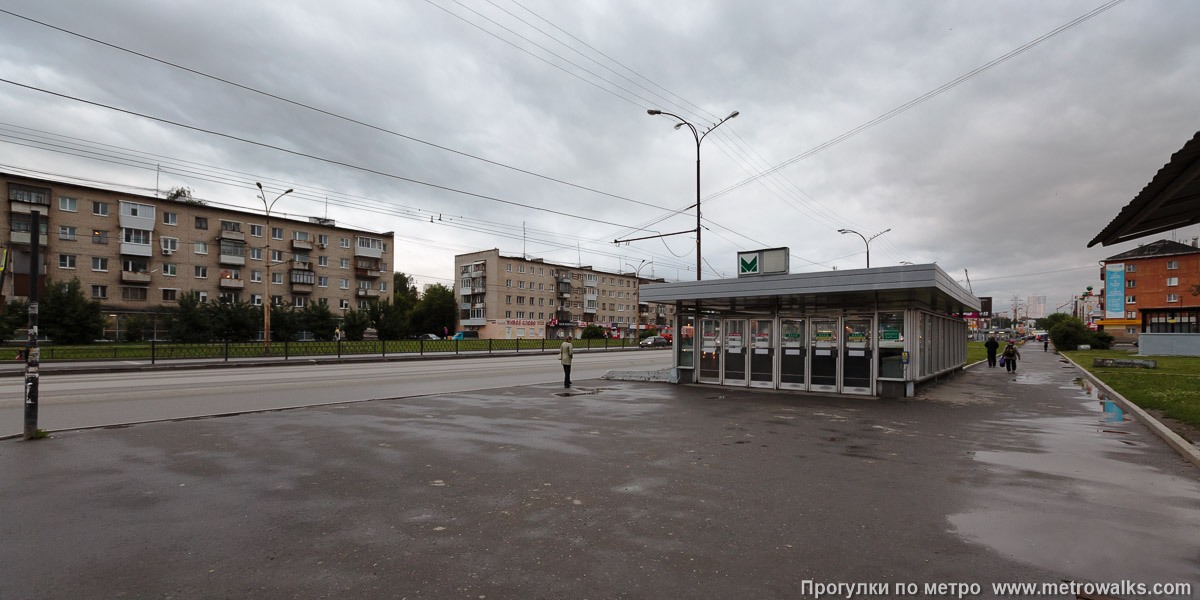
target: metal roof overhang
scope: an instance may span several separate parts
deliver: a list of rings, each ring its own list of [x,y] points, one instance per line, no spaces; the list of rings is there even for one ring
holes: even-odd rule
[[[1194,224],[1200,222],[1200,131],[1182,147],[1127,206],[1086,246],[1091,247],[1097,244],[1108,246]]]
[[[641,301],[659,303],[678,302],[686,306],[701,305],[703,309],[738,311],[870,309],[885,306],[918,306],[945,313],[973,312],[980,310],[980,301],[956,282],[935,264],[927,264],[864,269],[790,274],[643,285],[640,293]]]

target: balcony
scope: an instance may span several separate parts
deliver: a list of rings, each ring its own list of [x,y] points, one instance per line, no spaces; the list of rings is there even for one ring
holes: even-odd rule
[[[293,294],[311,294],[314,290],[314,285],[307,283],[291,282],[291,289]]]
[[[598,301],[598,297],[597,293],[586,293],[584,297],[585,302],[592,302],[593,304]]]
[[[571,292],[567,290],[560,290],[556,293],[556,297],[561,298],[569,298],[571,294]]]
[[[227,230],[221,229],[218,234],[218,239],[222,240],[241,241],[245,242],[245,233],[238,231]]]
[[[481,309],[481,310],[485,308],[485,303],[483,302],[478,302],[473,305],[472,308],[477,309]]]
[[[356,292],[356,296],[360,298],[378,298],[382,296],[382,292],[379,290],[368,288],[359,288]]]
[[[30,245],[31,243],[31,234],[27,231],[12,231],[10,235],[10,243]],[[48,244],[48,236],[42,233],[39,237],[39,244],[44,250]]]
[[[383,254],[382,248],[376,248],[366,247],[356,244],[355,247],[355,251],[354,255],[357,257],[363,257],[379,259]]]
[[[486,319],[482,318],[473,318],[471,319],[461,319],[461,325],[465,327],[466,326],[482,326],[486,325]]]
[[[556,281],[561,284],[565,283],[566,284],[570,284],[572,280],[570,277],[555,277]]]
[[[246,264],[245,255],[237,255],[220,253],[218,259],[219,264],[226,265],[234,265],[241,266]]]
[[[313,248],[313,243],[309,241],[305,240],[301,240],[293,239],[291,242],[291,249],[295,251],[297,250],[306,251],[311,251]]]
[[[459,296],[469,296],[473,294],[471,287],[461,287],[459,290]]]
[[[126,283],[149,284],[151,281],[151,274],[148,272],[121,271],[121,282]]]
[[[244,289],[245,284],[244,280],[229,278],[219,278],[219,287],[223,289]]]
[[[363,268],[356,268],[355,272],[357,279],[378,279],[381,275],[381,271],[375,269]]]
[[[597,307],[593,305],[594,306],[585,306],[583,310],[586,313],[597,313],[598,311]]]
[[[144,244],[138,243],[121,242],[120,247],[120,254],[125,255],[134,256],[151,257],[153,254],[153,246],[148,243]]]
[[[461,303],[460,306],[460,310],[469,310],[472,308],[472,304],[468,302],[466,303]]]
[[[299,270],[312,271],[312,263],[303,261],[295,261],[295,259],[292,263],[292,270]]]

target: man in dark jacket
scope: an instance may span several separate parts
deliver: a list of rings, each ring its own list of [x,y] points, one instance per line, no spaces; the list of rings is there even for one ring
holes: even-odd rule
[[[988,367],[997,367],[997,352],[999,344],[993,335],[985,344],[987,355]]]

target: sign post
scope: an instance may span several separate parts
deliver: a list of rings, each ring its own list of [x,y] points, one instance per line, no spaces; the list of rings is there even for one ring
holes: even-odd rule
[[[28,335],[25,355],[26,361],[24,372],[25,383],[24,390],[24,424],[23,439],[28,440],[38,437],[38,407],[40,351],[38,347],[38,294],[40,270],[40,212],[34,209],[31,214],[29,282]]]

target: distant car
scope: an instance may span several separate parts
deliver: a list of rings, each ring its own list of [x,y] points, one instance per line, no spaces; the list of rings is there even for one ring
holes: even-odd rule
[[[438,336],[430,333],[425,334],[421,334],[413,337],[412,339],[430,341],[442,339]]]
[[[478,331],[459,331],[450,338],[452,340],[468,340],[479,339]]]
[[[672,343],[663,336],[649,336],[640,342],[640,346],[645,347],[657,347],[668,346]]]

